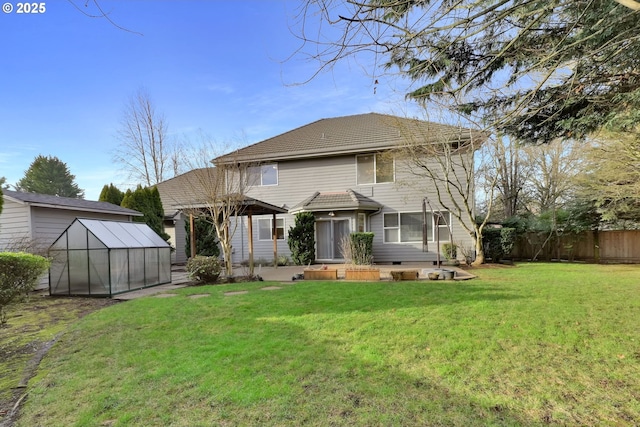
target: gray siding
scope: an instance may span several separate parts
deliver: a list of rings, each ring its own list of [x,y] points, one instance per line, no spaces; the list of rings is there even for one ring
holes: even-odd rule
[[[32,221],[32,227],[34,238],[38,246],[47,249],[66,229],[76,218],[91,218],[95,219],[120,221],[130,219],[126,216],[102,213],[86,212],[62,209],[55,209],[39,207],[31,207]]]
[[[172,263],[177,263],[179,264],[187,262],[186,249],[186,239],[187,235],[185,227],[186,222],[182,215],[178,215],[173,221],[173,224],[169,225],[165,225],[165,232],[171,236],[170,243],[175,249],[172,253]]]
[[[433,241],[428,246],[428,253],[422,252],[422,242],[408,243],[383,243],[383,214],[389,212],[421,212],[423,197],[427,196],[436,210],[437,197],[431,181],[425,178],[419,179],[409,173],[409,168],[400,161],[396,161],[396,183],[358,185],[356,181],[356,160],[355,155],[344,156],[282,162],[278,162],[278,186],[249,187],[247,194],[251,197],[279,206],[285,206],[290,209],[316,192],[344,191],[350,189],[369,197],[384,206],[381,212],[369,216],[368,231],[374,232],[374,261],[379,262],[408,261],[434,261],[436,257],[436,245]],[[247,240],[247,226],[245,217],[233,238],[234,252],[233,261],[238,262],[248,259]],[[259,241],[258,236],[258,227],[257,220],[261,217],[253,216],[254,259],[262,258],[273,260],[273,241]],[[453,242],[466,247],[471,246],[471,237],[452,217]],[[285,240],[278,240],[278,254],[290,256],[286,238],[286,231],[294,225],[294,217],[290,215],[279,215],[278,218],[285,218]],[[356,216],[350,216],[350,230],[355,230]],[[334,219],[346,215],[346,213],[336,212]]]
[[[31,233],[29,209],[28,205],[13,201],[5,198],[2,212],[0,215],[0,251],[7,250],[12,251],[21,249],[31,241]]]

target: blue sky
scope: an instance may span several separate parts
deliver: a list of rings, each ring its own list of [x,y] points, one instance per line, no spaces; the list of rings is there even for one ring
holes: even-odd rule
[[[46,11],[41,14],[16,14],[17,1],[12,1],[13,13],[0,13],[0,82],[0,173],[10,185],[19,180],[37,155],[55,156],[67,164],[88,199],[96,200],[103,185],[113,183],[123,188],[128,184],[111,156],[119,143],[116,134],[126,101],[141,87],[146,88],[156,107],[166,118],[171,136],[184,139],[202,132],[222,143],[253,143],[323,118],[371,112],[402,114],[410,107],[403,100],[402,88],[395,90],[391,81],[381,77],[374,94],[373,65],[348,61],[341,63],[330,73],[323,73],[309,83],[302,84],[318,67],[300,56],[287,60],[301,44],[292,33],[298,1],[271,0],[217,1],[100,1],[100,5],[118,25],[143,34],[139,35],[116,28],[106,20],[87,17],[67,1],[51,0],[45,2]],[[76,5],[90,14],[98,13],[92,2],[74,0]]]

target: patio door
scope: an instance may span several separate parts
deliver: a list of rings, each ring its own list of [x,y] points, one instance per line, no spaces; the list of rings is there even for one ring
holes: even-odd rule
[[[317,253],[316,258],[319,260],[329,261],[342,260],[343,258],[340,248],[343,238],[348,238],[349,234],[349,218],[341,219],[319,220],[316,223],[316,231]]]

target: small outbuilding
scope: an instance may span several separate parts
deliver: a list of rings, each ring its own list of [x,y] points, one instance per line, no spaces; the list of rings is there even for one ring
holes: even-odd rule
[[[49,284],[50,295],[106,297],[143,288],[171,282],[171,247],[147,225],[143,223],[99,220],[93,219],[76,219],[54,242],[48,250],[52,261],[49,273]]]

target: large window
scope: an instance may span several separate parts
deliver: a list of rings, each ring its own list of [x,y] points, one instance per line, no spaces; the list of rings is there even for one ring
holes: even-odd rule
[[[357,184],[370,184],[377,183],[394,182],[394,161],[392,156],[387,154],[369,154],[365,155],[360,155],[356,156],[357,172]]]
[[[272,163],[253,167],[249,167],[248,172],[249,180],[248,184],[251,186],[263,186],[278,185],[278,167],[277,163]]]
[[[422,242],[423,228],[423,216],[422,212],[407,212],[403,213],[387,213],[383,215],[384,243],[395,243]],[[432,242],[436,240],[434,233],[434,227],[438,228],[440,241],[450,241],[450,216],[449,212],[444,211],[435,214],[435,218],[429,211],[426,216],[427,232],[427,240]]]
[[[273,222],[272,218],[265,218],[263,219],[258,219],[258,236],[259,240],[273,240]],[[284,240],[285,222],[283,218],[276,218],[276,232],[277,240]]]

